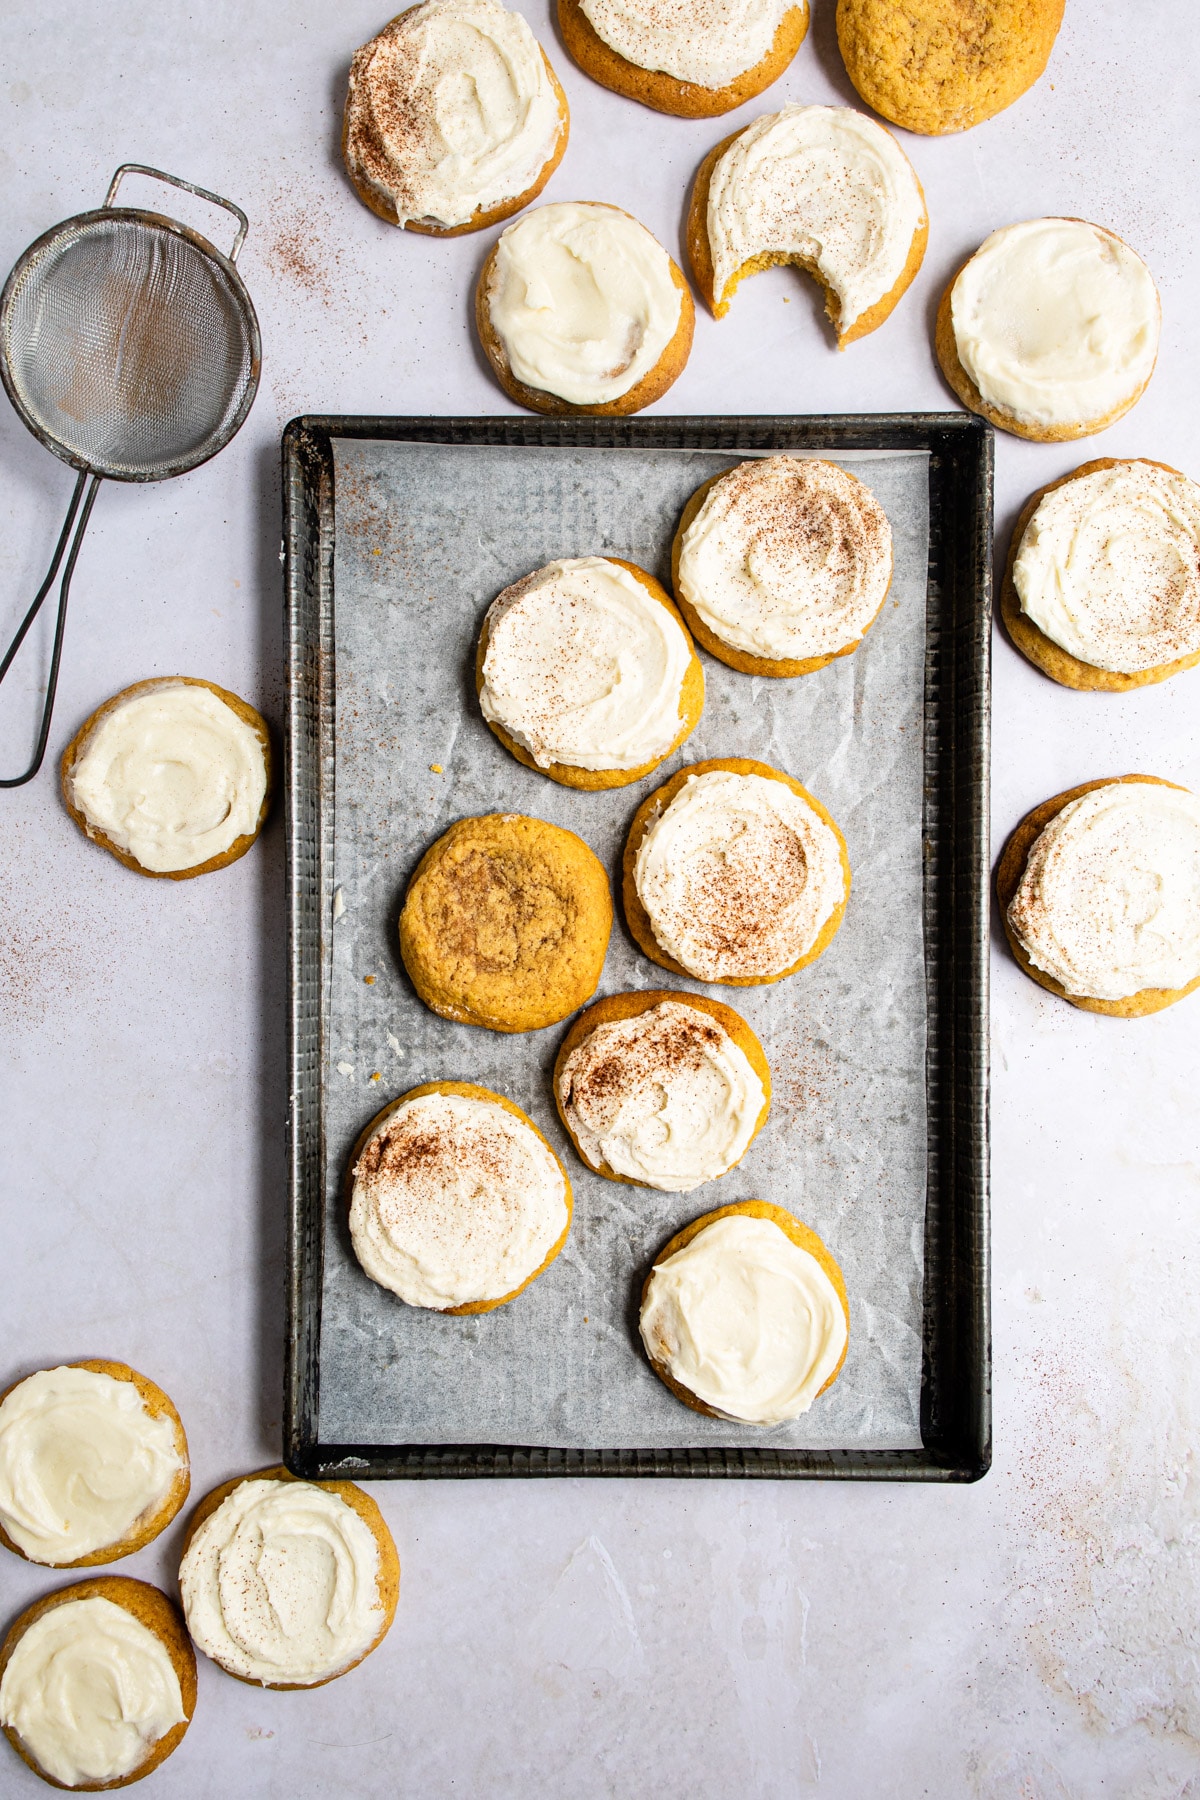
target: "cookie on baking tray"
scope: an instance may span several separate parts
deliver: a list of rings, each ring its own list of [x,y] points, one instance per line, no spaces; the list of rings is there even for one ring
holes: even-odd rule
[[[556,202],[536,208],[505,229],[482,268],[476,291],[475,316],[482,347],[503,389],[521,405],[546,414],[621,415],[635,413],[660,398],[684,369],[692,345],[695,306],[682,272],[645,226],[617,207],[595,202]]]
[[[886,513],[865,484],[836,464],[820,459],[776,455],[748,461],[707,480],[689,500],[677,528],[672,550],[673,584],[681,612],[701,646],[731,667],[757,676],[792,677],[811,673],[854,651],[881,610],[893,573],[892,535]]]
[[[715,116],[731,110],[760,94],[787,69],[808,30],[808,0],[625,0],[558,0],[558,22],[567,49],[582,70],[603,86],[664,113],[691,118]]]
[[[676,1397],[700,1414],[741,1423],[771,1426],[799,1417],[831,1386],[844,1364],[849,1340],[849,1307],[842,1271],[818,1235],[782,1207],[749,1199],[703,1215],[673,1237],[655,1260],[641,1292],[640,1334],[652,1369]]]
[[[700,165],[693,187],[687,222],[688,253],[698,289],[716,318],[724,317],[741,281],[770,267],[789,263],[811,274],[821,286],[840,350],[879,327],[891,313],[921,266],[928,237],[928,222],[922,186],[904,152],[888,129],[849,107],[793,105],[759,119],[716,145]]]
[[[1081,784],[1039,805],[1020,822],[1008,841],[997,870],[997,891],[1007,938],[1019,966],[1038,984],[1086,1011],[1128,1018],[1162,1010],[1200,986],[1200,799],[1187,790],[1149,775],[1131,775]]]
[[[384,221],[426,235],[455,236],[489,227],[520,211],[540,193],[565,153],[569,129],[568,104],[547,57],[523,17],[493,0],[425,0],[398,15],[352,58],[343,127],[343,156],[350,179],[363,202]]]
[[[502,591],[486,615],[477,650],[476,685],[483,716],[498,739],[520,762],[571,788],[595,790],[627,785],[650,773],[692,733],[704,705],[704,673],[676,607],[656,579],[634,564],[615,558],[587,557],[553,561]]]
[[[572,1025],[556,1058],[552,1084],[560,1117],[582,1161],[606,1179],[683,1193],[722,1176],[739,1163],[765,1122],[770,1108],[771,1074],[761,1043],[744,1019],[724,1003],[686,991],[640,990],[605,997],[588,1008]]]
[[[375,1501],[354,1483],[338,1480],[307,1481],[278,1466],[222,1483],[200,1502],[190,1521],[178,1575],[187,1626],[198,1648],[236,1679],[265,1688],[293,1690],[321,1686],[349,1672],[377,1648],[392,1624],[398,1600],[400,1569],[394,1541]]]
[[[0,1724],[14,1749],[35,1773],[54,1786],[92,1791],[124,1787],[150,1774],[177,1748],[191,1721],[196,1699],[196,1662],[179,1610],[160,1590],[139,1580],[109,1575],[87,1579],[44,1596],[20,1613],[0,1647]]]

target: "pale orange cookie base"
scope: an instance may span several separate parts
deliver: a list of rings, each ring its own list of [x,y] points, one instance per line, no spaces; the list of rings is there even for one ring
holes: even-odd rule
[[[129,686],[109,699],[89,716],[63,752],[60,773],[61,794],[68,813],[87,837],[135,873],[154,879],[185,880],[219,870],[244,856],[256,840],[265,821],[273,794],[274,768],[269,731],[261,715],[238,696],[207,680],[180,676],[155,677]],[[91,824],[72,798],[71,779],[76,762],[94,728],[111,712],[131,698],[158,688],[189,685],[207,688],[251,727],[262,748],[266,774],[264,798],[254,830],[237,838],[228,850],[193,867],[170,871],[147,870],[132,854],[120,848],[101,829]]]
[[[525,766],[564,786],[583,791],[596,791],[629,785],[645,777],[676,751],[690,735],[701,717],[705,696],[703,668],[694,650],[690,635],[677,607],[656,579],[638,566],[619,558],[610,556],[605,558],[633,575],[652,597],[668,611],[687,639],[690,659],[681,687],[679,707],[680,729],[672,742],[661,755],[634,769],[590,770],[556,762],[543,766],[495,720],[484,721],[506,750]],[[478,644],[476,662],[476,694],[480,694],[484,684],[484,665],[489,639],[489,627],[485,617]]]
[[[954,274],[943,293],[938,310],[935,329],[935,352],[945,380],[966,408],[983,417],[999,429],[1033,442],[1065,442],[1096,434],[1106,429],[1128,413],[1141,397],[1153,373],[1153,368],[1142,383],[1115,408],[1102,417],[1070,424],[1040,425],[1021,420],[1016,415],[985,400],[959,358],[952,317],[952,294],[958,278],[973,258],[968,258]]]
[[[657,111],[685,118],[704,118],[723,114],[754,98],[777,80],[789,66],[808,31],[809,15],[807,0],[789,9],[779,24],[769,51],[760,61],[721,88],[710,88],[633,64],[599,37],[577,0],[558,0],[558,26],[569,54],[586,74],[607,88]]]
[[[838,0],[836,35],[850,81],[867,104],[894,123],[921,135],[937,135],[965,130],[1006,108],[1030,88],[1046,68],[1063,15],[1064,0],[986,0],[983,5],[951,0]]]
[[[823,1394],[838,1377],[845,1362],[849,1344],[850,1316],[847,1292],[841,1269],[819,1236],[785,1209],[759,1200],[749,1200],[722,1207],[699,1217],[669,1240],[658,1255],[643,1284],[640,1309],[644,1311],[655,1268],[686,1247],[706,1228],[727,1217],[744,1216],[768,1220],[777,1225],[794,1244],[814,1257],[836,1290],[846,1319],[847,1339],[839,1362],[819,1391]],[[668,1389],[686,1405],[705,1416],[730,1422],[727,1416],[714,1409],[675,1379],[666,1367],[647,1354],[647,1359],[655,1373]]]
[[[538,1137],[554,1159],[563,1176],[567,1219],[563,1230],[542,1261],[514,1290],[498,1298],[468,1303],[454,1307],[425,1309],[449,1316],[473,1315],[494,1310],[514,1300],[542,1274],[559,1255],[569,1236],[573,1215],[573,1191],[564,1166],[557,1153],[533,1120],[518,1106],[506,1097],[476,1084],[448,1081],[438,1081],[420,1085],[392,1101],[374,1117],[356,1141],[348,1165],[344,1191],[347,1211],[352,1197],[356,1164],[367,1145],[397,1111],[408,1102],[428,1094],[447,1094],[483,1100],[497,1105],[519,1119]]]
[[[891,313],[921,268],[928,240],[928,211],[919,179],[924,216],[913,237],[905,265],[891,290],[842,331],[840,324],[840,302],[834,290],[824,280],[812,259],[786,252],[764,252],[747,260],[732,276],[720,297],[715,294],[715,279],[707,222],[711,177],[720,158],[742,133],[737,131],[716,145],[703,160],[694,180],[686,227],[688,256],[697,287],[715,319],[726,315],[738,286],[744,280],[773,266],[793,266],[812,277],[823,290],[826,313],[835,331],[839,351],[878,328]]]
[[[637,990],[607,996],[591,1006],[574,1021],[559,1050],[552,1075],[552,1086],[558,1115],[582,1163],[606,1179],[627,1185],[650,1186],[614,1171],[606,1162],[594,1163],[584,1153],[570,1125],[561,1097],[561,1080],[569,1057],[599,1026],[633,1018],[665,1002],[687,1005],[713,1018],[746,1057],[764,1087],[764,1103],[746,1148],[754,1141],[769,1116],[772,1087],[769,1064],[759,1039],[742,1016],[722,1002],[682,990]]]
[[[167,1394],[154,1383],[126,1364],[107,1360],[82,1360],[63,1366],[83,1369],[133,1384],[151,1417],[167,1416],[172,1420],[176,1448],[182,1459],[182,1464],[167,1494],[157,1508],[142,1517],[125,1537],[86,1556],[62,1563],[44,1563],[28,1557],[0,1526],[0,1544],[25,1560],[35,1562],[35,1566],[60,1569],[77,1569],[104,1565],[134,1553],[155,1539],[176,1516],[186,1500],[190,1487],[189,1454],[186,1436],[179,1413]],[[29,1376],[11,1384],[0,1395],[0,1405]]]
[[[1156,1012],[1173,1004],[1200,987],[1200,977],[1180,990],[1147,989],[1118,1000],[1096,999],[1070,994],[1061,983],[1035,967],[1009,924],[1008,909],[1022,880],[1032,847],[1046,825],[1071,802],[1096,789],[1124,783],[1142,783],[1179,788],[1177,784],[1139,773],[1090,781],[1058,795],[1037,806],[1018,824],[1007,842],[996,871],[996,888],[1005,934],[1017,964],[1034,982],[1080,1009],[1121,1018],[1133,1018]]]
[[[1022,509],[1011,536],[1000,596],[1000,615],[1012,643],[1030,662],[1057,683],[1076,690],[1119,692],[1158,683],[1200,663],[1200,652],[1141,671],[1129,673],[1105,670],[1082,661],[1054,642],[1023,612],[1013,577],[1014,566],[1026,530],[1044,496],[1080,478],[1115,467],[1145,464],[1179,476],[1181,471],[1146,458],[1100,458],[1086,463],[1036,491]]]
[[[682,372],[690,354],[694,332],[694,304],[688,283],[672,257],[668,257],[673,284],[681,293],[680,317],[675,333],[657,362],[628,392],[611,401],[594,405],[576,405],[548,391],[527,386],[514,375],[502,342],[492,327],[488,292],[498,249],[498,243],[487,257],[478,280],[475,298],[475,319],[480,342],[498,382],[513,400],[530,410],[553,416],[624,416],[638,412],[661,398]]]
[[[773,659],[761,657],[728,644],[712,630],[682,593],[679,576],[679,569],[684,536],[700,510],[711,489],[733,470],[726,470],[706,481],[689,500],[681,516],[672,545],[672,580],[678,606],[694,638],[714,657],[740,672],[773,678],[794,678],[816,672],[835,660],[850,655],[861,643],[867,632],[878,618],[890,587],[894,561],[890,561],[888,586],[877,610],[859,638],[830,654],[806,659]]]
[[[845,881],[844,897],[825,923],[811,948],[791,966],[772,975],[743,978],[719,977],[711,984],[746,987],[772,984],[791,975],[816,960],[831,943],[843,920],[851,886],[851,868],[843,834],[825,807],[794,778],[761,762],[743,758],[720,758],[703,761],[680,770],[641,804],[631,825],[623,855],[623,902],[627,924],[640,949],[654,962],[676,974],[700,980],[670,956],[657,943],[649,917],[637,891],[635,873],[637,856],[643,840],[690,777],[716,770],[780,780],[806,802],[835,835],[838,843]]]
[[[3,1726],[5,1736],[27,1766],[47,1784],[73,1792],[107,1791],[129,1785],[147,1776],[171,1755],[186,1733],[195,1709],[197,1686],[195,1655],[181,1615],[172,1601],[156,1587],[126,1576],[98,1576],[54,1591],[29,1606],[15,1620],[0,1648],[0,1678],[23,1635],[37,1620],[61,1604],[102,1597],[125,1610],[155,1635],[166,1648],[178,1679],[185,1718],[149,1747],[144,1761],[130,1774],[107,1782],[62,1783],[44,1770],[27,1750],[14,1728]]]

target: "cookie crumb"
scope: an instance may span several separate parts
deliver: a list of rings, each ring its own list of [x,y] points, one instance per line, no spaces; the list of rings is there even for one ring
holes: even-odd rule
[[[374,985],[377,979],[376,975],[372,974],[369,974],[363,977],[365,985]]]
[[[431,772],[439,774],[445,773],[442,765],[438,763],[431,763],[429,766]]]
[[[378,1070],[371,1073],[369,1078],[371,1082],[378,1082],[381,1078],[381,1074]]]

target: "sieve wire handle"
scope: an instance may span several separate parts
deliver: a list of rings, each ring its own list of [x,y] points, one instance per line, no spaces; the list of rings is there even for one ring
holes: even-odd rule
[[[122,179],[127,173],[139,173],[164,182],[208,201],[230,212],[239,221],[238,230],[229,257],[230,262],[235,262],[249,229],[249,218],[238,206],[217,194],[151,166],[131,162],[122,165],[116,170],[103,203],[104,207],[111,207]]]
[[[58,608],[50,667],[42,718],[33,761],[22,775],[0,779],[0,789],[14,788],[25,784],[37,774],[45,755],[56,692],[71,579],[101,478],[85,470],[80,473],[49,570],[44,581],[0,663],[0,684],[4,679],[53,584],[65,551],[67,556],[60,586]]]

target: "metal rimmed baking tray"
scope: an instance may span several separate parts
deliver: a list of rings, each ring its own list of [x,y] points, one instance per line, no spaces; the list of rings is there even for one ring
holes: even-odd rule
[[[977,1479],[990,1464],[990,1366],[987,1213],[987,857],[992,433],[977,418],[950,414],[804,418],[660,418],[624,420],[299,418],[284,433],[288,702],[287,824],[290,951],[290,1250],[285,1459],[300,1474],[409,1477],[572,1474]],[[603,1343],[564,1331],[600,1327],[585,1231],[579,1257],[528,1290],[545,1310],[501,1308],[489,1337],[472,1321],[413,1315],[360,1276],[348,1251],[336,1188],[348,1118],[363,1123],[398,1091],[445,1074],[392,950],[395,905],[428,822],[504,804],[554,817],[588,801],[513,765],[475,719],[464,663],[484,605],[514,572],[512,543],[528,544],[526,568],[554,554],[603,553],[603,520],[624,512],[621,541],[660,570],[669,555],[672,509],[714,468],[777,449],[863,461],[922,458],[922,563],[904,615],[919,630],[915,719],[895,818],[897,862],[915,870],[917,932],[900,975],[920,997],[919,1162],[901,1184],[916,1214],[911,1433],[868,1430],[870,1403],[843,1374],[846,1442],[725,1428],[690,1413],[656,1428],[628,1307],[614,1302]],[[553,1117],[517,1050],[506,1066],[492,1034],[437,1023],[460,1078],[504,1088],[540,1122]],[[416,791],[412,748],[441,709],[456,760],[457,792]],[[382,1041],[384,1003],[408,1019],[416,1052],[406,1064],[370,1069],[352,1045]],[[843,664],[847,721],[869,720],[869,661],[859,652]],[[862,1381],[889,1358],[876,1295],[864,1295],[864,1316]],[[575,1380],[608,1383],[593,1443],[570,1406]],[[778,703],[775,759],[788,767],[787,708],[739,680],[747,721]],[[628,1230],[631,1284],[675,1224]],[[868,1083],[885,1089],[897,1054],[882,1035],[858,1054]],[[337,937],[343,869],[352,868],[372,897]],[[870,933],[840,963],[842,994],[870,979]],[[889,1126],[883,1112],[865,1117],[862,1150],[886,1159]],[[742,1194],[712,1190],[673,1198],[685,1219]],[[587,546],[555,537],[558,516],[593,520]],[[709,663],[714,731],[720,726],[721,669]],[[642,1425],[623,1438],[620,1385],[629,1373],[629,1416]],[[549,1331],[555,1382],[533,1377]],[[710,739],[678,758],[738,753]],[[424,1401],[440,1393],[449,1401],[444,1429]],[[462,1377],[478,1371],[478,1419]],[[603,1195],[595,1195],[596,1240],[603,1238]],[[615,803],[632,813],[644,787]],[[856,725],[837,754],[854,756]],[[450,1344],[442,1327],[471,1327]]]

